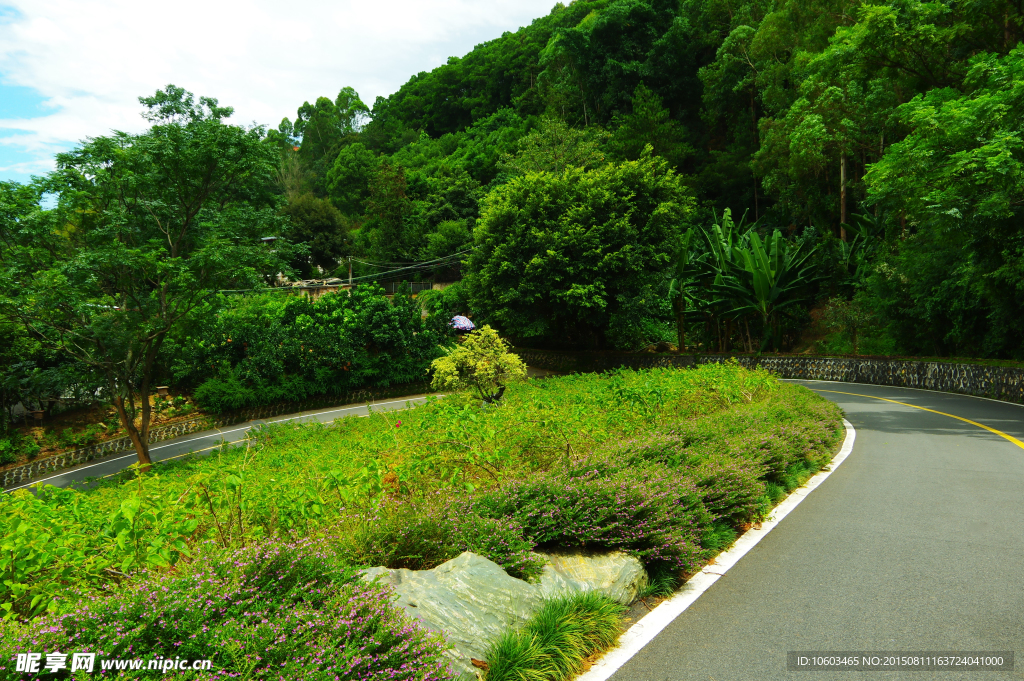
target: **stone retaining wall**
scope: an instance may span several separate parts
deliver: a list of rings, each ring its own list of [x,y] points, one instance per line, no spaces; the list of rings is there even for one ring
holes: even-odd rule
[[[577,353],[522,349],[512,349],[528,366],[566,373],[604,371],[622,367],[641,369],[660,367],[684,367],[693,366],[696,362],[694,355],[679,355],[648,353]]]
[[[367,389],[334,396],[314,398],[306,401],[285,403],[243,409],[212,416],[206,415],[150,429],[148,441],[154,443],[193,433],[286,414],[404,396],[429,391],[429,385],[425,383],[416,383],[383,388]],[[129,438],[123,437],[81,448],[63,452],[0,471],[0,486],[5,489],[22,485],[38,477],[87,462],[102,459],[134,450]]]
[[[983,397],[1024,404],[1024,369],[983,365],[889,359],[836,358],[812,356],[735,356],[742,366],[760,366],[783,378],[826,380],[927,389]],[[636,369],[658,367],[685,367],[731,359],[730,355],[689,355],[602,353],[570,353],[517,349],[516,353],[530,366],[562,372],[585,371],[598,371],[621,367]]]

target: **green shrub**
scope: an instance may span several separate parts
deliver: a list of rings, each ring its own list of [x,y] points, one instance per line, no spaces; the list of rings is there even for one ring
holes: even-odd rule
[[[585,592],[549,601],[521,630],[508,632],[492,645],[487,657],[488,667],[485,677],[486,681],[562,681],[571,678],[580,672],[587,657],[611,647],[619,635],[621,620],[625,607],[595,592]]]
[[[97,424],[91,424],[82,431],[74,433],[71,428],[65,428],[57,438],[57,443],[60,447],[65,448],[82,447],[97,443],[100,435],[105,431],[104,426]]]
[[[154,492],[143,480],[132,481],[114,509],[102,508],[99,498],[73,490],[41,485],[34,493],[24,489],[0,495],[0,544],[4,548],[0,560],[0,613],[6,618],[30,616],[57,609],[60,597],[70,590],[91,591],[110,581],[143,568],[170,568],[189,552],[185,542],[191,538],[201,538],[201,526],[194,509]]]
[[[340,393],[368,386],[384,386],[424,380],[431,361],[439,355],[439,337],[423,324],[420,305],[409,296],[398,295],[389,300],[378,285],[360,285],[351,292],[324,295],[312,302],[306,298],[269,294],[224,300],[218,314],[202,329],[175,348],[173,364],[176,381],[185,386],[195,386],[196,401],[205,409],[216,411]]]
[[[18,458],[16,451],[16,444],[9,438],[0,438],[0,465],[16,462]]]
[[[185,575],[167,574],[146,579],[133,579],[103,596],[86,600],[64,615],[43,617],[26,624],[1,624],[0,673],[10,674],[16,653],[33,651],[94,652],[100,658],[176,658],[213,660],[210,672],[176,672],[175,678],[194,679],[226,676],[257,680],[288,678],[436,681],[451,678],[441,653],[446,646],[439,637],[421,629],[389,604],[393,596],[389,588],[357,581],[356,572],[340,561],[327,539],[291,543],[269,542],[227,553],[211,549]],[[165,678],[165,672],[142,670],[120,678]],[[38,679],[52,678],[51,674],[39,674]]]
[[[37,441],[32,437],[22,435],[15,431],[11,431],[6,435],[0,438],[0,465],[17,462],[22,456],[29,459],[36,457],[41,449],[41,447]]]

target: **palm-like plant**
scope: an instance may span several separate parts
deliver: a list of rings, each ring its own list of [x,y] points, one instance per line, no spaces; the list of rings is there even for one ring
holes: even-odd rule
[[[868,275],[871,263],[884,238],[884,217],[866,213],[853,215],[854,221],[849,225],[844,225],[848,232],[853,232],[854,238],[850,241],[839,243],[839,259],[844,271],[847,275],[847,282],[855,287],[859,286]]]
[[[673,275],[669,285],[669,297],[676,317],[678,348],[682,352],[685,348],[685,315],[688,307],[698,302],[698,298],[694,294],[694,290],[700,276],[706,269],[706,253],[698,253],[694,241],[695,231],[690,227],[684,236]]]
[[[669,295],[676,315],[680,350],[685,347],[685,315],[688,309],[698,308],[706,312],[719,331],[718,321],[724,319],[726,323],[725,336],[719,336],[720,345],[730,337],[733,323],[739,323],[747,329],[747,341],[751,350],[754,346],[748,321],[751,317],[760,318],[763,327],[762,352],[769,346],[779,348],[781,331],[779,316],[787,314],[788,308],[804,299],[800,290],[819,279],[814,273],[810,260],[816,249],[803,252],[802,245],[795,245],[786,240],[777,229],[764,243],[755,230],[757,223],[747,224],[745,213],[738,222],[732,219],[731,211],[727,209],[708,229],[701,229],[706,248],[702,249],[692,228],[685,233],[669,289]]]
[[[731,314],[753,313],[761,318],[765,331],[760,351],[765,350],[769,343],[777,350],[780,345],[780,331],[779,317],[789,307],[802,300],[800,290],[816,280],[809,260],[815,249],[802,253],[802,245],[792,246],[776,229],[763,245],[757,233],[749,230],[746,235],[750,247],[734,245],[728,251],[722,250],[723,258],[718,259],[714,290],[735,302]]]

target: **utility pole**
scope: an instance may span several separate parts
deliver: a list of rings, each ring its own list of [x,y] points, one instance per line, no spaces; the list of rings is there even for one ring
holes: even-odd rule
[[[352,287],[352,260],[351,256],[348,256],[348,284],[350,291]]]

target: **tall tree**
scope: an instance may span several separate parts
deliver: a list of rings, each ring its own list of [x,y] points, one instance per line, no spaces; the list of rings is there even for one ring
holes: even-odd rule
[[[1024,358],[1024,264],[1024,230],[1021,226],[1024,197],[1024,47],[1018,47],[1005,57],[984,53],[972,58],[962,92],[950,89],[933,90],[901,106],[897,113],[900,123],[911,130],[907,137],[891,146],[882,160],[873,165],[866,178],[871,200],[885,208],[893,221],[889,230],[900,235],[895,252],[878,264],[870,283],[894,336],[915,352]]]
[[[609,147],[621,157],[631,160],[639,158],[646,146],[650,146],[654,154],[664,157],[677,168],[693,150],[685,141],[686,132],[679,122],[671,119],[659,96],[641,83],[634,91],[631,114],[617,116],[612,120],[615,128]]]
[[[340,259],[349,254],[351,250],[349,223],[343,214],[327,199],[318,198],[309,192],[291,199],[281,210],[282,214],[288,218],[290,225],[286,233],[289,242],[293,244],[302,244],[307,246],[291,260],[291,265],[301,276],[308,277],[317,273],[315,268],[331,274],[338,266]]]
[[[343,144],[355,141],[355,136],[369,120],[369,110],[352,87],[344,87],[334,101],[326,97],[319,97],[313,105],[306,101],[298,110],[296,119],[292,127],[292,135],[301,138],[298,157],[314,177],[313,191],[322,197],[327,194],[326,176]]]
[[[414,206],[407,193],[407,179],[403,166],[387,162],[381,162],[369,184],[369,196],[366,203],[367,222],[360,232],[371,256],[383,261],[406,261],[414,257],[409,231],[408,219],[413,214]]]
[[[280,256],[287,252],[282,241],[272,250],[260,243],[260,238],[280,233],[283,227],[272,188],[277,152],[263,141],[263,130],[226,124],[233,110],[206,96],[195,101],[192,94],[172,85],[150,97],[139,98],[153,127],[141,134],[118,133],[89,140],[78,149],[57,155],[57,170],[46,178],[42,187],[58,197],[54,210],[37,210],[23,219],[0,221],[0,315],[23,324],[42,343],[68,354],[105,376],[106,390],[136,450],[140,464],[150,464],[148,437],[151,418],[150,392],[157,356],[170,332],[192,322],[219,288],[260,286],[262,274],[281,271]]]
[[[592,129],[576,129],[555,117],[546,117],[541,120],[538,128],[519,140],[517,152],[503,157],[499,162],[499,167],[508,174],[524,174],[532,172],[549,172],[560,173],[570,167],[586,169],[597,167],[605,161],[605,155],[601,148],[602,143],[606,140],[608,134]]]

